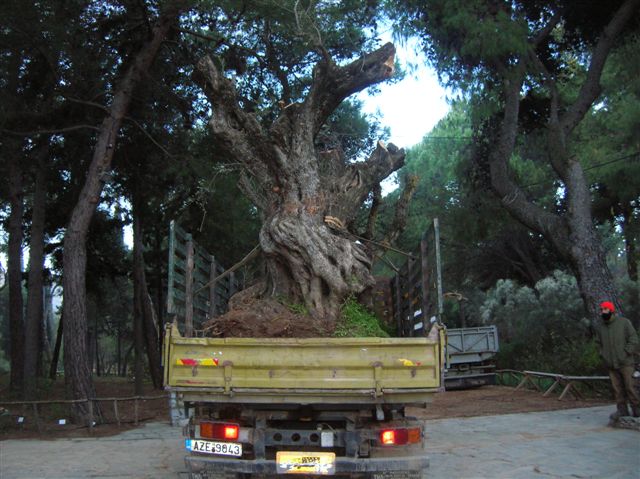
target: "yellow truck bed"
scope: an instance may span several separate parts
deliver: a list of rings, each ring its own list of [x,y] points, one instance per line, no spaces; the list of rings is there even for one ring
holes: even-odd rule
[[[437,341],[424,338],[186,338],[181,336],[177,327],[174,323],[165,329],[163,355],[165,388],[178,393],[185,400],[197,402],[296,404],[332,403],[337,404],[421,404],[429,402],[431,394],[442,388],[443,347],[444,341],[442,334]]]

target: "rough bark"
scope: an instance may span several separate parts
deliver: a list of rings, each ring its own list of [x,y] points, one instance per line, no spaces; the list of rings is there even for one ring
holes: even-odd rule
[[[134,283],[135,319],[136,323],[135,328],[136,354],[141,353],[143,345],[146,349],[149,369],[154,387],[159,390],[162,386],[162,374],[160,366],[161,362],[158,339],[158,330],[156,326],[156,321],[154,307],[148,290],[143,253],[142,227],[138,209],[134,200],[133,254],[134,260]]]
[[[90,165],[80,195],[71,215],[64,238],[63,281],[64,294],[63,313],[65,318],[64,353],[65,377],[69,394],[74,399],[90,398],[95,395],[92,381],[86,342],[87,334],[86,287],[85,281],[86,269],[86,238],[92,216],[99,201],[104,184],[104,177],[110,169],[120,127],[129,108],[134,90],[150,67],[162,43],[186,2],[177,1],[170,5],[162,14],[153,30],[151,38],[137,54],[116,88],[109,109],[109,113],[102,123]],[[79,421],[86,424],[89,418],[87,403],[75,403],[74,414]]]
[[[57,369],[62,342],[64,324],[63,320],[64,318],[64,314],[61,314],[59,321],[54,349],[50,366],[49,374],[49,378],[53,381],[57,378]]]
[[[620,308],[618,297],[602,246],[596,232],[591,212],[591,197],[584,171],[578,159],[571,157],[569,150],[570,136],[599,95],[600,87],[599,82],[603,67],[615,39],[640,5],[640,0],[627,0],[620,7],[602,33],[593,51],[587,75],[580,89],[579,95],[571,105],[562,105],[554,79],[546,70],[531,48],[530,57],[505,73],[503,80],[505,106],[498,140],[490,156],[490,166],[492,187],[501,199],[503,206],[517,219],[531,229],[545,236],[570,266],[577,279],[586,310],[593,316],[597,314],[599,301],[611,300]],[[550,111],[547,126],[547,152],[550,163],[565,186],[567,210],[563,216],[549,212],[529,201],[524,193],[512,179],[507,163],[513,153],[518,127],[519,102],[522,83],[525,73],[525,65],[533,66],[539,74],[545,76],[545,83],[551,95]]]
[[[627,271],[629,278],[633,281],[638,281],[638,267],[640,260],[640,255],[637,248],[637,243],[639,236],[637,232],[638,224],[633,214],[633,206],[626,204],[621,209],[621,213],[623,218],[622,227],[622,231],[624,239],[627,264]]]
[[[24,211],[23,194],[22,172],[15,159],[9,158],[9,193],[11,209],[8,224],[9,239],[8,244],[8,257],[7,274],[9,289],[9,320],[10,352],[10,387],[14,390],[20,390],[23,385],[24,322],[23,311],[22,280],[22,245],[23,237],[22,224]]]
[[[39,358],[41,353],[42,338],[41,334],[44,322],[43,293],[45,210],[46,202],[46,160],[49,153],[48,144],[44,144],[37,153],[37,159],[35,185],[32,208],[33,212],[31,224],[31,236],[29,252],[28,293],[26,312],[24,357],[24,399],[35,399],[36,385]]]
[[[404,164],[404,151],[391,144],[387,146],[380,143],[366,162],[350,163],[338,150],[319,152],[315,149],[314,140],[325,120],[346,97],[392,76],[395,50],[391,43],[345,66],[337,66],[327,55],[315,66],[312,84],[304,101],[284,106],[278,118],[267,128],[262,126],[255,116],[240,109],[233,84],[223,76],[210,58],[199,61],[196,77],[213,105],[213,114],[210,123],[216,145],[233,161],[243,164],[246,173],[241,182],[244,191],[262,212],[265,219],[260,232],[260,244],[266,260],[268,275],[266,295],[285,296],[303,303],[314,317],[326,320],[327,328],[331,330],[343,299],[350,294],[358,294],[375,282],[370,272],[371,260],[362,246],[350,236],[344,226],[349,225],[365,198],[380,181]]]
[[[134,306],[133,323],[134,367],[134,390],[136,395],[143,395],[144,364],[144,350],[143,321],[140,300],[139,284],[136,280],[134,283]]]

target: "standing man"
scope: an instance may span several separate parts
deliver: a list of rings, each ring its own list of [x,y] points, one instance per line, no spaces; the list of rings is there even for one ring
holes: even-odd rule
[[[595,337],[600,355],[608,368],[617,407],[617,411],[611,416],[614,420],[622,416],[629,416],[627,401],[631,404],[633,417],[640,417],[640,399],[633,383],[634,357],[638,343],[638,337],[632,324],[628,319],[614,314],[615,308],[612,302],[607,301],[600,303],[601,320],[595,329]]]

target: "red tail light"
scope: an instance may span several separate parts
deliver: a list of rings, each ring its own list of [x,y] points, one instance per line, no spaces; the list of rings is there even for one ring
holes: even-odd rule
[[[404,428],[396,428],[392,429],[387,429],[380,431],[380,443],[387,446],[419,443],[421,439],[421,432],[420,428],[412,428],[408,429]]]
[[[200,422],[200,436],[205,438],[223,440],[237,440],[239,436],[239,425],[235,424],[208,422]]]

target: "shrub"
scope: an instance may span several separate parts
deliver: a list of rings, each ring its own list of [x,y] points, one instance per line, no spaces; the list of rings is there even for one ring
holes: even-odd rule
[[[530,369],[557,373],[590,375],[601,373],[601,364],[592,339],[590,321],[586,318],[581,297],[574,277],[561,271],[556,271],[550,276],[538,282],[534,288],[522,286],[511,280],[501,280],[488,292],[480,309],[483,324],[495,324],[499,327],[500,351],[497,357],[498,366],[503,368]]]
[[[334,333],[335,337],[389,337],[389,335],[381,326],[378,318],[361,304],[356,301],[354,297],[349,297],[343,304],[341,310],[341,315]]]

